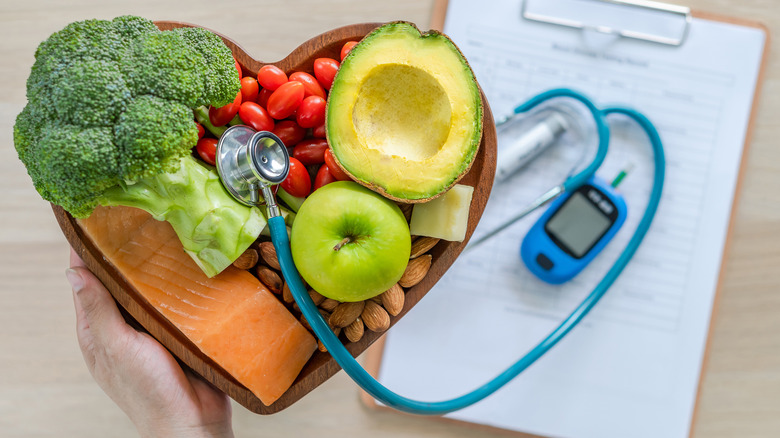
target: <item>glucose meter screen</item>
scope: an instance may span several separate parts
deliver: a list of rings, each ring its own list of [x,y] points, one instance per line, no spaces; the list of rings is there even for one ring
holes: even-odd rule
[[[612,221],[607,217],[580,192],[575,192],[571,197],[553,216],[544,227],[551,234],[577,258],[582,258],[611,225]]]

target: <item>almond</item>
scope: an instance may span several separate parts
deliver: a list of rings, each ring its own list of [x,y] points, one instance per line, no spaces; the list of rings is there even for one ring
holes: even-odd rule
[[[361,318],[359,317],[349,325],[344,328],[345,335],[349,341],[353,342],[357,342],[363,337],[364,331],[364,324]]]
[[[289,288],[289,287],[286,282],[283,286],[282,293],[282,297],[284,302],[290,304],[288,303],[292,303],[295,301],[290,289]]]
[[[260,280],[269,290],[275,294],[279,294],[286,285],[283,282],[281,278],[276,272],[269,268],[261,265],[257,267],[256,271],[257,275]]]
[[[309,295],[315,305],[315,306],[319,306],[325,299],[325,297],[314,290],[309,288],[308,293]]]
[[[427,237],[428,236],[424,236],[417,238],[412,244],[411,249],[410,260],[420,256],[424,254],[434,247],[440,240],[439,238]]]
[[[397,283],[380,295],[381,303],[390,315],[395,316],[399,314],[403,308],[405,299],[404,291],[398,283]]]
[[[378,304],[372,301],[368,300],[365,303],[365,307],[360,316],[363,322],[368,329],[375,332],[382,332],[388,329],[390,325],[390,319],[387,311]]]
[[[325,310],[330,312],[334,311],[336,307],[341,303],[337,301],[329,298],[324,299],[319,305],[319,307]]]
[[[304,315],[300,315],[299,319],[302,325],[306,328],[311,331],[313,331],[313,330],[310,324]],[[327,322],[331,314],[319,308],[319,312],[325,320]]]
[[[262,242],[259,246],[260,256],[265,262],[270,267],[276,270],[281,270],[276,251],[274,247],[272,242]]]
[[[322,352],[327,352],[327,348],[324,345],[321,340],[318,340],[318,350]],[[333,329],[334,334],[337,336],[340,334],[341,330],[342,329],[338,327]]]
[[[244,270],[248,270],[256,266],[259,260],[259,256],[257,251],[253,248],[249,248],[241,254],[233,263],[236,268]]]
[[[432,256],[429,254],[424,255],[410,260],[404,273],[398,283],[402,287],[407,288],[412,287],[419,283],[426,275],[430,268],[432,261]]]
[[[334,327],[346,327],[357,319],[361,314],[366,304],[366,301],[361,301],[357,302],[345,302],[338,305],[334,310],[329,320],[330,325]],[[376,304],[370,301],[367,301],[371,303]]]

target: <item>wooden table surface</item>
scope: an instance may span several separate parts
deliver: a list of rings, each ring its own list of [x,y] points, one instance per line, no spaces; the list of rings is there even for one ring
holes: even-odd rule
[[[71,21],[129,14],[197,23],[229,35],[260,60],[278,60],[306,39],[329,29],[350,23],[407,19],[427,28],[431,18],[433,0],[356,1],[276,0],[235,2],[139,0],[125,4],[94,0],[1,0],[0,11],[0,261],[0,435],[11,437],[136,437],[132,424],[91,379],[77,345],[71,292],[64,278],[69,250],[48,205],[39,198],[13,148],[12,129],[15,118],[25,104],[25,84],[37,44]],[[780,109],[780,58],[776,44],[769,58],[736,212],[705,366],[693,437],[780,437],[780,192],[780,123],[776,122]],[[262,417],[234,405],[234,426],[237,436],[342,436],[486,437],[507,435],[440,421],[368,410],[359,403],[357,387],[341,372],[298,403],[277,415]],[[763,21],[773,34],[780,29],[780,8],[771,0],[697,0],[687,2],[696,9]]]

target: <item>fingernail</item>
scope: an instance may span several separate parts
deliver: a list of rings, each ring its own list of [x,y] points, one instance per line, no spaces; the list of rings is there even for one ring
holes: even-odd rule
[[[73,289],[77,293],[82,290],[85,284],[84,280],[80,274],[75,270],[70,268],[66,270],[66,277]]]

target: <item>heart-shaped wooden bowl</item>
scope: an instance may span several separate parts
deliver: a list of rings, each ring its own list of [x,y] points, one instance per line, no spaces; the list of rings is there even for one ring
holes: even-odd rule
[[[287,392],[272,405],[266,406],[245,387],[201,351],[127,282],[120,271],[102,256],[100,251],[82,229],[74,218],[58,206],[53,206],[54,213],[68,241],[85,263],[108,288],[120,306],[126,319],[147,331],[175,355],[179,361],[199,374],[249,410],[261,414],[271,414],[288,407],[336,373],[341,369],[328,353],[315,352]],[[470,170],[459,183],[475,187],[470,210],[466,242],[471,235],[484,210],[493,183],[496,161],[496,132],[492,115],[483,94],[484,115],[483,120],[484,128],[480,149]],[[339,59],[341,48],[346,41],[357,41],[381,24],[367,23],[337,28],[306,41],[283,60],[272,63],[288,73],[300,70],[313,74],[313,60],[320,57]],[[465,246],[465,242],[442,242],[432,249],[433,260],[431,268],[423,281],[407,291],[404,308],[399,315],[391,318],[391,326],[415,306],[448,269]],[[236,42],[222,36],[243,69],[243,74],[254,76],[265,63],[253,59]],[[346,344],[353,356],[358,356],[383,334],[367,331],[359,342]],[[162,21],[156,23],[161,30],[194,25],[178,22]]]

